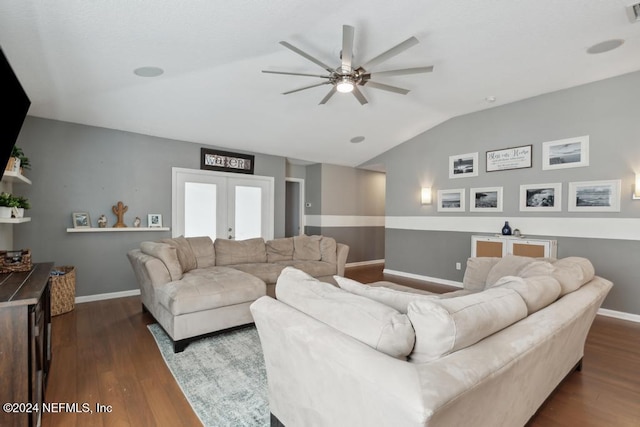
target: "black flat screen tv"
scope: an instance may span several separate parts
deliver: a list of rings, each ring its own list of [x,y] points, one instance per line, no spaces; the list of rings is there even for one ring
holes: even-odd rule
[[[31,103],[21,84],[0,47],[0,104],[3,106],[0,114],[0,166],[1,174],[4,175],[5,167],[9,159],[25,119]]]

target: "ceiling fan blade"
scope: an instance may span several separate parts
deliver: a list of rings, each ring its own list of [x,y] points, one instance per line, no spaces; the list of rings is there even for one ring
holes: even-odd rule
[[[432,66],[427,66],[425,67],[408,68],[404,69],[392,70],[376,72],[369,73],[371,78],[383,76],[393,76],[415,74],[432,72],[434,67]]]
[[[328,82],[323,82],[316,84],[307,86],[293,90],[281,93],[284,95],[293,93],[311,88],[321,86],[326,84],[330,84],[330,82],[326,81]]]
[[[300,55],[312,62],[320,66],[329,72],[335,71],[330,67],[319,60],[310,55],[285,41],[281,41],[280,44]]]
[[[371,81],[367,81],[366,86],[375,88],[392,92],[405,95],[410,92],[409,91],[409,90],[396,87],[380,83],[373,82]]]
[[[353,45],[354,43],[354,27],[347,25],[343,25],[343,36],[341,58],[342,56],[342,64],[343,72],[351,72],[352,68]]]
[[[312,74],[302,73],[288,72],[272,71],[262,70],[263,73],[276,74],[286,75],[303,76],[313,77],[320,78],[330,79],[331,77],[329,76]]]
[[[362,105],[364,105],[368,103],[367,99],[364,96],[357,87],[354,87],[352,92],[353,94],[360,103]]]
[[[334,95],[336,91],[336,87],[334,85],[332,88],[324,98],[320,101],[319,105],[323,105],[324,104]]]
[[[413,46],[419,43],[418,39],[414,37],[410,37],[410,38],[406,40],[386,51],[362,65],[360,67],[366,70],[372,68],[381,63],[399,54]]]

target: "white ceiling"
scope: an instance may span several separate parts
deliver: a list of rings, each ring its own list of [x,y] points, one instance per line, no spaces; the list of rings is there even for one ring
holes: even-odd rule
[[[301,160],[356,166],[451,117],[640,69],[640,23],[630,23],[624,8],[634,0],[398,0],[327,0],[317,1],[283,0],[92,0],[2,0],[0,7],[0,44],[33,101],[29,115],[249,151],[278,155]],[[351,94],[337,94],[325,105],[317,105],[328,91],[328,85],[288,95],[280,93],[320,81],[314,78],[263,74],[261,69],[324,74],[321,68],[278,44],[285,40],[323,61],[338,66],[343,24],[355,26],[355,65],[362,63],[413,35],[421,42],[372,71],[434,64],[434,73],[384,78],[379,81],[412,90],[405,96],[365,87],[361,90],[370,102],[362,107]],[[626,40],[622,47],[604,54],[588,55],[585,50],[594,43],[617,38]],[[158,66],[166,71],[158,78],[142,78],[132,72],[140,66]],[[348,140],[359,135],[367,137],[363,143],[353,144]],[[498,100],[490,105],[484,99],[494,95]]]

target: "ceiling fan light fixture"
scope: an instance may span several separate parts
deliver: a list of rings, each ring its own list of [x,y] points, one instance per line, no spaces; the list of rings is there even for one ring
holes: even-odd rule
[[[349,93],[353,91],[354,89],[354,81],[351,77],[347,76],[343,76],[337,83],[336,85],[336,89],[338,92],[345,93]]]

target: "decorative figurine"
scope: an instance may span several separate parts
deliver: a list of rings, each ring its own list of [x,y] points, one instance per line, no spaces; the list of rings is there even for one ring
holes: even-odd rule
[[[141,219],[138,217],[137,216],[134,220],[133,225],[134,227],[139,228],[141,223]]]
[[[97,222],[98,222],[98,227],[101,228],[106,228],[107,224],[107,219],[105,215],[103,213],[99,218]]]
[[[508,221],[505,221],[505,223],[501,231],[503,235],[512,235],[512,230],[510,226]]]
[[[122,228],[127,227],[123,220],[124,213],[126,213],[128,209],[128,206],[124,206],[123,202],[119,201],[116,205],[112,206],[112,211],[117,217],[117,223],[112,227],[117,228]]]

